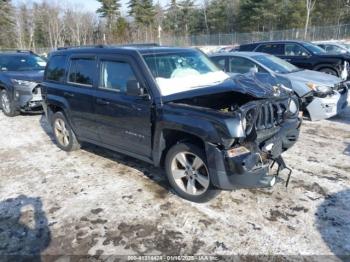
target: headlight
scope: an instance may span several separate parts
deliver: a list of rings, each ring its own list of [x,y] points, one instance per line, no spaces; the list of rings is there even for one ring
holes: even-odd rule
[[[298,112],[298,106],[296,102],[294,101],[296,100],[291,99],[289,104],[289,108],[288,109],[290,113],[294,115],[295,114]]]
[[[332,88],[327,86],[317,85],[313,83],[308,83],[307,85],[311,90],[322,93],[327,93],[332,91]]]
[[[22,87],[26,87],[32,85],[33,83],[34,82],[24,80],[12,79],[11,78],[12,83],[16,86]]]
[[[252,131],[255,123],[256,117],[256,109],[251,109],[247,111],[244,117],[241,121],[243,130],[245,131],[246,136],[250,135],[250,134]]]

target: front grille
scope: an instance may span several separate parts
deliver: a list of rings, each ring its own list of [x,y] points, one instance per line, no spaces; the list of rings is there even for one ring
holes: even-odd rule
[[[281,123],[282,123],[284,114],[287,108],[287,105],[283,102],[279,102],[271,103],[273,102],[269,102],[261,105],[260,109],[257,116],[256,125],[256,129],[257,131],[274,128],[275,127]]]

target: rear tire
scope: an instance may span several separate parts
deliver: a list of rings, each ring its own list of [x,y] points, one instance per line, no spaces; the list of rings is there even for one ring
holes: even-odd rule
[[[80,145],[73,131],[66,118],[62,112],[56,112],[52,117],[52,122],[51,120],[53,133],[58,147],[67,152],[75,151],[79,149],[80,149]]]
[[[170,184],[179,196],[190,201],[200,203],[206,202],[215,197],[220,193],[220,190],[214,187],[211,181],[206,158],[204,151],[197,146],[189,143],[179,143],[174,146],[168,151],[165,162],[166,175]]]
[[[20,114],[20,111],[15,108],[14,102],[10,98],[7,91],[6,90],[2,90],[0,93],[0,102],[2,110],[5,115],[9,117],[14,117]]]
[[[338,75],[337,71],[331,68],[322,68],[318,71],[328,74],[333,75],[338,77]]]

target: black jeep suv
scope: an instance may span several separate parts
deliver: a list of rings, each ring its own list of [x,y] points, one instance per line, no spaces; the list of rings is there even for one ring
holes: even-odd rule
[[[2,108],[4,115],[12,117],[17,115],[22,111],[31,112],[38,111],[42,111],[42,98],[39,86],[43,79],[44,70],[47,62],[45,61],[37,55],[30,51],[16,51],[14,52],[4,52],[0,53],[0,107]]]
[[[269,42],[256,42],[254,43],[241,45],[238,49],[238,51],[248,51],[261,52],[275,55],[291,63],[298,67],[306,69],[318,71],[334,75],[340,77],[345,81],[349,76],[349,66],[350,56],[347,54],[330,54],[318,46],[308,42],[298,41],[273,41]]]
[[[275,183],[276,177],[269,174],[269,166],[275,161],[284,167],[281,154],[295,143],[298,137],[301,121],[299,117],[298,102],[289,89],[266,83],[267,74],[248,77],[241,75],[233,79],[217,68],[206,56],[196,49],[157,47],[110,47],[103,46],[94,48],[67,48],[51,53],[43,83],[44,108],[58,146],[67,151],[78,149],[80,142],[88,142],[120,152],[165,168],[169,183],[180,196],[191,201],[202,202],[214,197],[222,189],[230,190],[236,187],[262,187],[271,186]]]

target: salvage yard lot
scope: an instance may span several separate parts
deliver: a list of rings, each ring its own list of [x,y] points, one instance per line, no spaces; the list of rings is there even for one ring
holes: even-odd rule
[[[215,254],[220,255],[244,254],[285,255],[350,255],[350,108],[340,116],[320,122],[304,121],[300,139],[296,145],[285,154],[286,163],[294,170],[288,190],[281,182],[271,189],[240,190],[221,193],[219,197],[205,204],[190,203],[171,193],[160,170],[140,161],[90,145],[85,145],[82,150],[71,153],[63,152],[54,145],[51,131],[44,117],[37,115],[27,115],[8,119],[0,113],[0,254],[14,253],[18,254],[65,255],[132,255],[136,254],[197,255]]]

